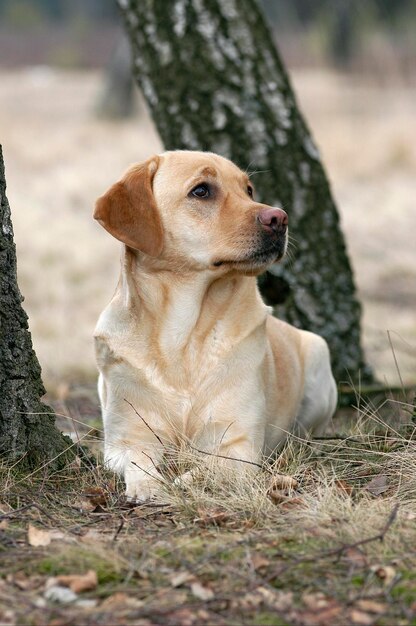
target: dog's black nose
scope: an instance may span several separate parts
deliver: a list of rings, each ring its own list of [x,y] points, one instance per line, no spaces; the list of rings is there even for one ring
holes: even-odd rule
[[[266,230],[274,232],[281,232],[286,230],[288,223],[288,217],[286,213],[283,209],[272,207],[268,207],[260,211],[257,216],[257,220]]]

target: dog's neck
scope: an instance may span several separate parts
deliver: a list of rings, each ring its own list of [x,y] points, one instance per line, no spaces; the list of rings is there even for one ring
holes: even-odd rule
[[[261,298],[256,285],[256,278],[235,272],[223,273],[216,271],[186,271],[176,272],[147,266],[139,255],[127,247],[122,260],[121,280],[119,284],[124,304],[137,315],[148,320],[146,327],[152,327],[151,341],[156,343],[161,354],[172,356],[172,352],[182,353],[187,348],[194,350],[199,346],[201,350],[207,342],[212,344],[213,338],[219,336],[226,336],[231,344],[236,343],[265,321],[268,311]],[[242,325],[238,320],[245,320]]]

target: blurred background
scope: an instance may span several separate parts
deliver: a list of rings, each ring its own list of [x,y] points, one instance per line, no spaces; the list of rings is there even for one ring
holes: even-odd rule
[[[129,80],[129,50],[114,0],[0,0],[0,141],[3,145],[8,189],[18,255],[18,274],[34,342],[49,394],[64,398],[70,386],[92,384],[96,375],[91,339],[96,319],[112,295],[118,275],[119,244],[95,224],[91,216],[95,199],[131,164],[163,148],[138,90]],[[363,309],[363,341],[367,357],[380,380],[390,385],[415,382],[416,378],[416,37],[416,3],[412,0],[262,0],[276,40],[295,89],[299,103],[318,146],[335,195]],[[115,91],[124,97],[113,101]]]

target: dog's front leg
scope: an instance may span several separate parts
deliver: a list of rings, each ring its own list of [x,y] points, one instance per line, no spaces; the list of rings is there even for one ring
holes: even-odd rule
[[[263,442],[264,434],[261,428],[245,428],[236,421],[228,424],[221,423],[214,423],[205,433],[198,445],[199,452],[206,456],[206,460],[210,459],[215,465],[248,473],[255,473],[261,468]]]
[[[158,494],[163,481],[161,475],[158,471],[154,458],[143,451],[141,452],[130,452],[124,470],[124,477],[126,485],[126,495],[128,499],[132,501],[143,502],[152,498]]]
[[[145,501],[156,495],[161,485],[162,479],[157,467],[162,463],[165,450],[162,440],[158,441],[158,437],[154,430],[150,429],[149,423],[139,419],[134,411],[128,412],[122,404],[113,410],[103,410],[105,433],[104,458],[106,466],[124,477],[126,484],[126,495],[130,500]]]

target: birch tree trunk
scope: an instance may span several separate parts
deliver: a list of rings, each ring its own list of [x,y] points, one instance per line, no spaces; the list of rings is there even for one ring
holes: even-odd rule
[[[0,146],[0,338],[0,461],[15,462],[20,460],[24,467],[33,469],[48,461],[52,469],[63,466],[71,455],[67,448],[73,443],[55,429],[53,411],[39,400],[45,392],[41,379],[41,370],[35,353],[32,347],[31,337],[28,327],[28,318],[21,305],[23,299],[18,288],[16,269],[16,256],[9,204],[5,193],[6,187],[2,151]]]
[[[336,209],[317,149],[297,105],[286,73],[256,0],[118,0],[132,44],[134,74],[147,102],[166,149],[191,149],[213,151],[231,159],[244,169],[257,172],[253,179],[258,199],[272,205],[281,206],[288,212],[290,229],[293,239],[291,261],[275,266],[260,279],[260,286],[265,299],[274,306],[275,314],[299,327],[311,330],[324,336],[330,345],[335,376],[338,380],[371,378],[371,372],[364,362],[360,341],[360,309]]]

